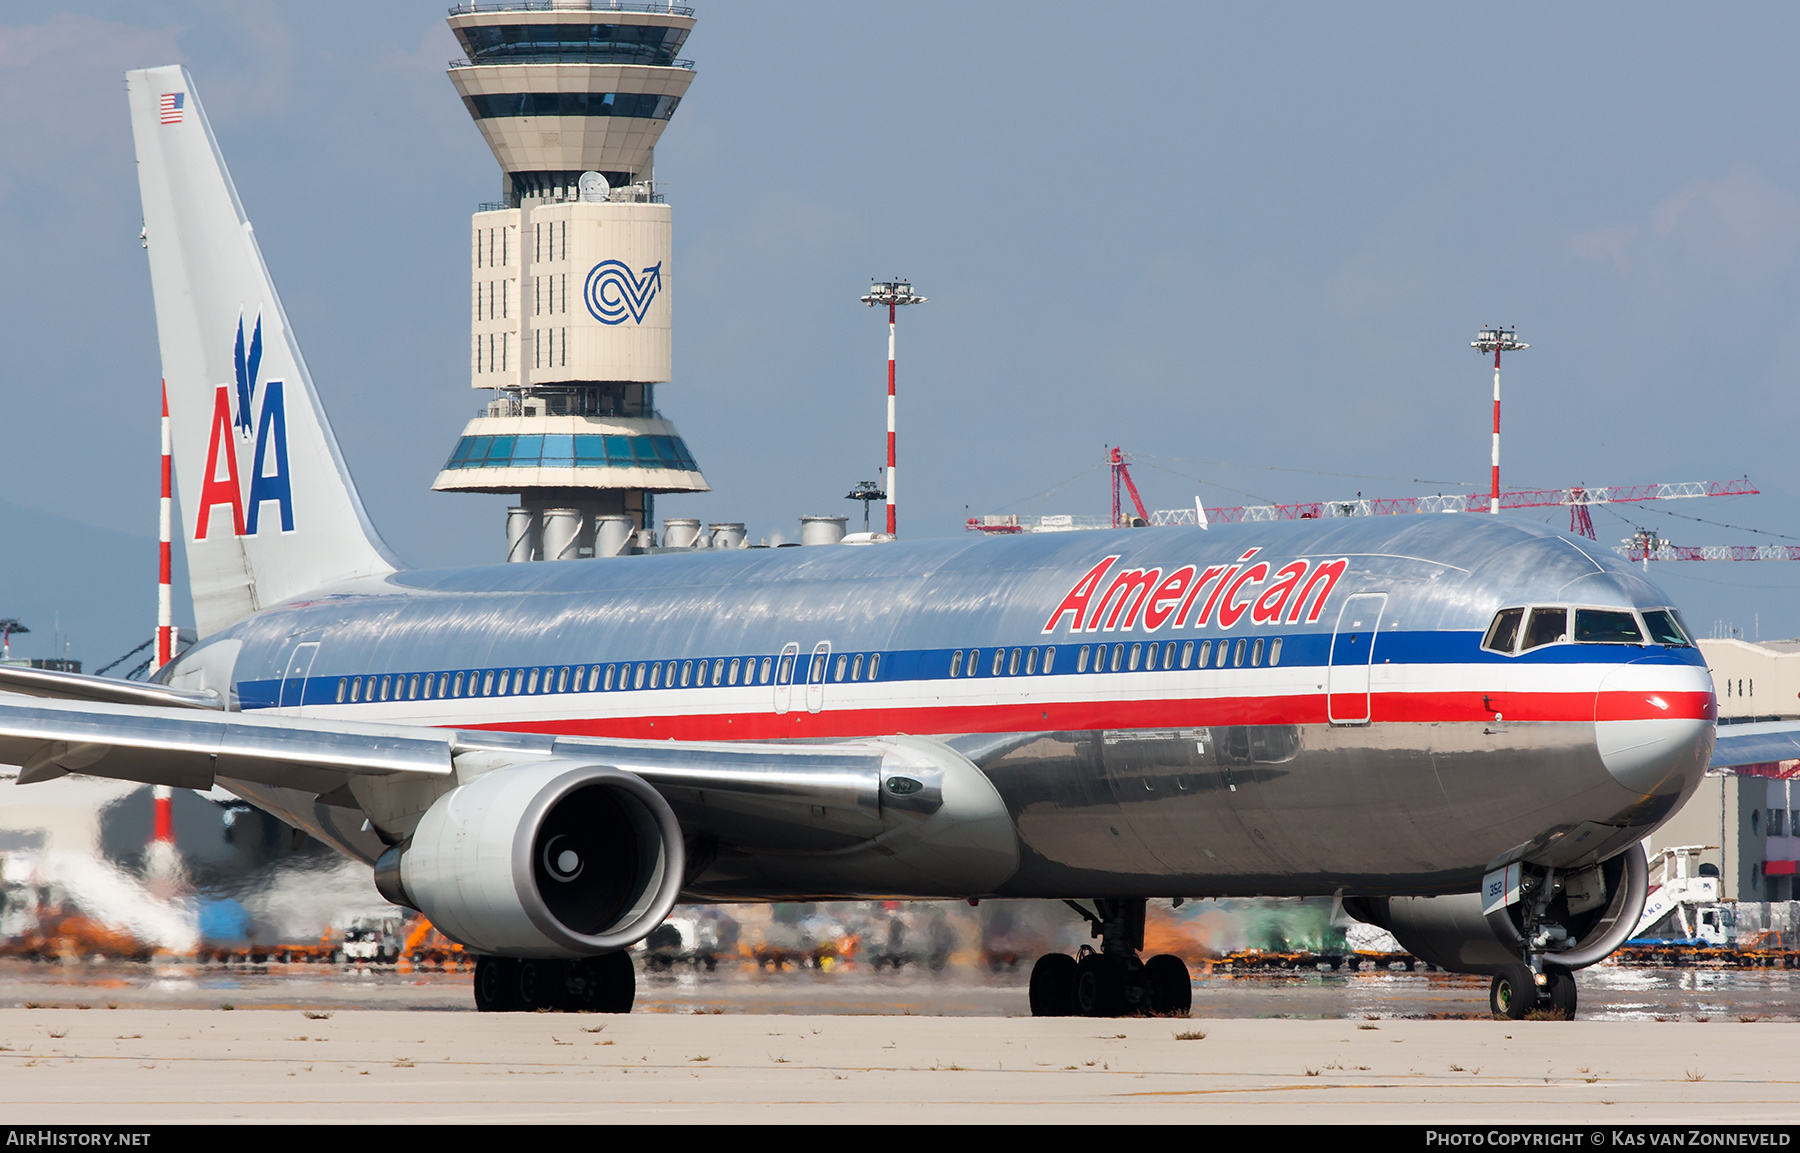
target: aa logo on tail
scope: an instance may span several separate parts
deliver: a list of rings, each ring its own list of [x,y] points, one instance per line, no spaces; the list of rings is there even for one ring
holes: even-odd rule
[[[262,355],[261,315],[259,311],[247,349],[242,315],[240,311],[234,359],[235,384],[216,385],[205,473],[200,498],[196,540],[208,540],[214,509],[222,505],[231,507],[233,537],[255,536],[260,530],[263,504],[274,501],[279,506],[280,532],[293,532],[295,527],[286,432],[283,381],[273,380],[262,383],[260,412],[252,430],[251,413]],[[240,454],[245,447],[252,450],[246,470],[240,470]],[[249,487],[247,497],[240,476],[248,471]]]

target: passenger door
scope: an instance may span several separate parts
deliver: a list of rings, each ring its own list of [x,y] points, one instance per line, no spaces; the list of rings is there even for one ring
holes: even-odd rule
[[[1387,593],[1364,593],[1349,597],[1340,610],[1333,636],[1328,667],[1328,720],[1340,724],[1367,724],[1370,719],[1370,675],[1376,640],[1387,597]]]
[[[774,710],[777,715],[784,715],[789,711],[791,688],[799,646],[794,642],[790,642],[783,647],[776,663],[774,682]]]
[[[827,671],[830,661],[831,646],[829,641],[821,641],[815,646],[810,659],[807,677],[806,699],[808,712],[817,714],[821,709]]]

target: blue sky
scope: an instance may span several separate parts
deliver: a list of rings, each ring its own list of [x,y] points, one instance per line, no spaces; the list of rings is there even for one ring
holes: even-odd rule
[[[1604,542],[1642,522],[1681,544],[1784,542],[1800,536],[1791,466],[1800,374],[1800,165],[1790,51],[1800,28],[1793,6],[1562,5],[844,4],[697,0],[696,81],[658,149],[658,176],[676,213],[676,381],[658,391],[715,489],[705,496],[660,499],[659,513],[748,522],[753,538],[795,532],[800,514],[859,511],[842,495],[882,461],[885,332],[857,300],[872,275],[908,275],[932,300],[902,319],[900,378],[902,532],[954,536],[971,512],[1105,512],[1104,445],[1124,444],[1152,508],[1485,488],[1491,380],[1469,340],[1484,323],[1515,324],[1532,349],[1507,361],[1503,479],[1507,488],[1751,477],[1764,496],[1595,512]],[[14,651],[48,656],[56,620],[90,668],[134,645],[154,623],[157,358],[122,78],[126,68],[180,62],[191,68],[366,502],[396,552],[421,566],[500,559],[505,499],[429,493],[429,482],[482,395],[467,389],[467,215],[499,190],[498,170],[443,74],[456,49],[440,3],[9,4],[0,23],[0,245],[11,273],[0,285],[8,437],[0,457],[0,610],[35,627]],[[1701,633],[1724,621],[1765,638],[1800,635],[1800,564],[1685,564],[1652,569]]]

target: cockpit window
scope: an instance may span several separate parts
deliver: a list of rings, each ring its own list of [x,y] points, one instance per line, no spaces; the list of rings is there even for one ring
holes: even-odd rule
[[[1575,614],[1575,641],[1581,643],[1643,644],[1643,636],[1637,624],[1635,615],[1629,611],[1590,609],[1576,609]]]
[[[1560,607],[1534,607],[1531,613],[1521,649],[1525,651],[1567,639],[1567,609]]]
[[[1652,610],[1644,612],[1644,621],[1649,630],[1652,643],[1673,647],[1691,647],[1690,642],[1683,632],[1672,613],[1666,610]]]
[[[1482,643],[1482,647],[1492,651],[1509,654],[1514,651],[1525,612],[1523,608],[1501,609],[1496,615]]]

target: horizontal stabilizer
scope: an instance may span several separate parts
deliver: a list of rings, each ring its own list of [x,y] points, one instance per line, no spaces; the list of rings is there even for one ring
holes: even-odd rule
[[[1800,759],[1800,721],[1778,721],[1772,722],[1719,725],[1709,768],[1719,769],[1786,760]]]

